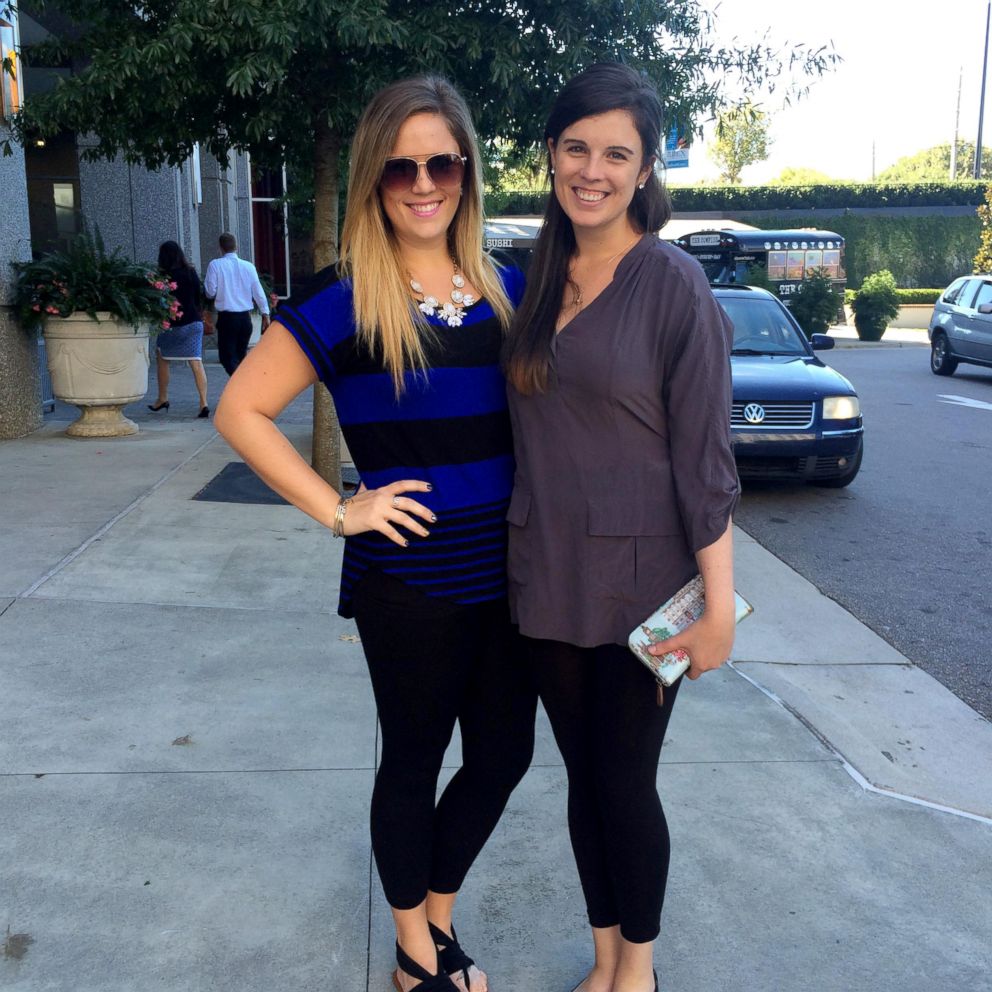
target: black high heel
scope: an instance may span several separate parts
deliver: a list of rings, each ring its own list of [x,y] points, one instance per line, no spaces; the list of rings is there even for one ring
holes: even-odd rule
[[[438,973],[433,975],[407,955],[397,942],[396,947],[396,957],[398,968],[414,979],[418,979],[419,983],[409,992],[457,992],[457,988],[443,969]],[[402,986],[399,980],[398,973],[394,972],[392,978],[396,992],[403,992]]]
[[[209,406],[203,406],[197,415],[197,418],[204,419],[209,418],[210,412]]]
[[[476,964],[463,950],[458,942],[453,925],[451,936],[429,921],[429,931],[438,949],[441,966],[444,972],[449,976],[461,971],[466,987],[470,989],[469,969]]]
[[[150,404],[148,405],[148,409],[154,412],[157,412],[164,409],[164,410],[168,411],[170,404],[169,400],[164,402],[155,404],[154,405]]]

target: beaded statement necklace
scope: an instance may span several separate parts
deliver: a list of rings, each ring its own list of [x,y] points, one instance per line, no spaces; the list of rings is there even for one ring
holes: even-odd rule
[[[450,301],[442,303],[434,296],[424,294],[423,285],[410,275],[409,285],[418,299],[418,309],[427,316],[435,316],[450,327],[457,327],[462,325],[466,309],[478,301],[471,293],[464,293],[465,279],[461,274],[457,262],[453,262],[455,271],[450,280],[454,287],[450,293]]]

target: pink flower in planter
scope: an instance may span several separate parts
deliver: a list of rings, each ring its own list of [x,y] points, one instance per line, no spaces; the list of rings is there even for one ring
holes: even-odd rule
[[[47,313],[55,315],[59,312],[57,308],[51,305],[45,307]]]
[[[31,309],[36,312],[40,312],[41,309],[40,304],[34,304]]]
[[[169,329],[170,325],[171,324],[167,321],[163,320],[161,323],[161,328],[164,329]]]
[[[178,284],[174,281],[170,281],[169,284],[169,289],[174,292],[177,288]]]
[[[160,280],[158,280],[153,284],[155,289],[160,290],[165,290],[165,283]]]

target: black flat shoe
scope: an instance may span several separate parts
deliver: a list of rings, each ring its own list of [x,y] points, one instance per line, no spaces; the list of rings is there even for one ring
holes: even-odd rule
[[[453,927],[451,937],[434,924],[429,923],[429,929],[433,940],[438,949],[441,966],[444,972],[449,976],[461,972],[466,988],[471,988],[469,974],[469,968],[475,966],[475,962],[461,948]]]
[[[210,412],[209,406],[203,406],[197,415],[198,418],[202,419],[209,418]]]
[[[155,404],[149,404],[148,409],[154,412],[157,412],[164,409],[164,410],[168,411],[170,404],[169,400],[164,402]]]
[[[396,957],[398,968],[411,977],[419,980],[419,984],[413,987],[409,992],[458,992],[457,988],[443,969],[438,973],[433,975],[420,965],[409,957],[397,943],[396,948]],[[403,992],[398,972],[393,972],[393,985],[397,992]]]

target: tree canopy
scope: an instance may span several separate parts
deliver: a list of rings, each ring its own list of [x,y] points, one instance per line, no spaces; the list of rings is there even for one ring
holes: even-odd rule
[[[735,185],[740,182],[743,169],[767,158],[771,139],[769,135],[770,120],[768,114],[752,105],[748,104],[720,112],[717,117],[717,129],[715,139],[708,152],[721,171],[721,180]]]
[[[721,107],[730,92],[785,89],[786,97],[803,93],[809,79],[831,68],[838,58],[831,47],[802,44],[779,50],[764,43],[742,46],[717,41],[712,16],[691,0],[326,0],[20,0],[20,8],[52,31],[52,39],[22,54],[28,65],[71,65],[75,71],[48,91],[30,95],[13,127],[20,142],[68,130],[96,137],[85,153],[90,158],[122,157],[152,168],[184,162],[197,144],[222,160],[233,150],[247,150],[259,167],[287,165],[297,178],[311,177],[314,195],[314,267],[321,268],[336,258],[339,166],[361,110],[376,90],[397,78],[429,70],[449,77],[465,94],[482,139],[527,148],[542,135],[545,115],[562,82],[596,61],[620,60],[646,72],[657,83],[669,125],[689,134],[697,120]]]
[[[948,181],[950,177],[951,143],[946,143],[922,150],[912,155],[902,157],[891,166],[880,172],[877,177],[878,182],[921,182]],[[975,151],[975,142],[959,141],[957,159],[957,180],[964,180],[973,178]],[[992,150],[983,146],[981,175],[983,179],[992,179]]]
[[[816,169],[807,167],[787,167],[775,178],[768,181],[768,185],[782,186],[797,185],[810,185],[831,184],[839,181]]]

